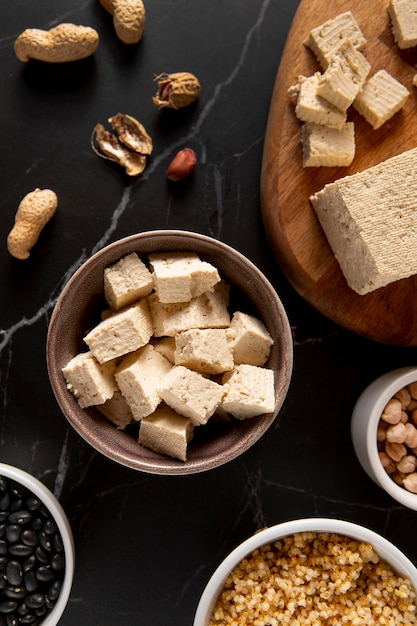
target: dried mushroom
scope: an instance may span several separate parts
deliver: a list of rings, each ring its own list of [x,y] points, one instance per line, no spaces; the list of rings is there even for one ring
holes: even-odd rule
[[[160,108],[168,108],[177,109],[185,107],[191,104],[198,99],[201,89],[200,81],[192,74],[187,72],[180,72],[178,73],[169,74],[163,73],[155,78],[158,84],[158,90],[156,94],[152,99],[153,103]]]
[[[105,129],[103,125],[99,123],[94,128],[91,142],[94,152],[99,156],[116,162],[123,167],[129,176],[137,176],[143,172],[147,163],[147,157],[152,153],[153,145],[152,140],[143,126],[134,118],[126,114],[118,113],[108,120],[116,132],[114,133]]]

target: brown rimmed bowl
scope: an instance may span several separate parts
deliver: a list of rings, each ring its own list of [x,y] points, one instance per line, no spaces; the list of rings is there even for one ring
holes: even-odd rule
[[[62,290],[52,314],[47,335],[47,365],[52,388],[62,412],[79,435],[95,449],[114,461],[127,467],[152,474],[173,475],[198,473],[217,467],[237,457],[248,449],[263,436],[276,418],[286,397],[291,378],[293,362],[293,344],[289,321],[279,296],[264,275],[249,259],[228,245],[206,235],[178,230],[156,230],[129,236],[108,245],[88,259],[74,274]],[[274,340],[267,366],[275,372],[275,410],[271,413],[242,421],[234,420],[227,423],[212,423],[196,429],[193,441],[189,444],[186,462],[175,460],[142,447],[131,433],[117,429],[94,407],[82,409],[75,398],[67,389],[62,369],[76,354],[87,350],[82,338],[100,319],[100,313],[107,307],[103,295],[103,273],[105,268],[134,250],[145,263],[147,255],[157,252],[192,251],[217,267],[221,276],[231,287],[230,313],[238,309],[261,318]]]

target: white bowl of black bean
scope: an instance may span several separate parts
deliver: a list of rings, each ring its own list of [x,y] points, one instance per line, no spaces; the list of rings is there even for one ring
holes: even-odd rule
[[[374,482],[399,503],[413,510],[417,509],[417,366],[408,366],[389,371],[371,382],[361,393],[352,412],[351,431],[353,444],[358,460],[367,474]]]
[[[284,522],[259,531],[244,541],[228,554],[213,573],[202,593],[194,618],[193,626],[210,626],[260,624],[275,626],[328,623],[336,624],[410,624],[416,622],[417,570],[411,561],[394,545],[376,532],[357,524],[343,520],[324,518],[307,518]]]
[[[0,462],[0,623],[21,625],[28,624],[32,626],[56,626],[63,614],[71,592],[74,570],[74,544],[71,528],[65,512],[55,496],[41,481],[25,471],[10,465]]]

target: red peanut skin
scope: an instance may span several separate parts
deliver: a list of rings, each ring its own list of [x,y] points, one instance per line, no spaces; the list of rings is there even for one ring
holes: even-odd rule
[[[197,162],[196,153],[190,148],[186,148],[178,152],[168,167],[166,174],[168,179],[172,181],[181,181],[188,177],[195,169]]]

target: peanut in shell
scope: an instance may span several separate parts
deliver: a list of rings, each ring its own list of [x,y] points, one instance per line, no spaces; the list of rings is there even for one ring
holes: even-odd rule
[[[191,104],[199,98],[201,87],[199,80],[192,74],[188,72],[179,72],[170,74],[164,73],[157,76],[155,80],[158,84],[158,90],[156,94],[152,99],[153,103],[160,108],[165,108],[178,109],[183,108]]]

